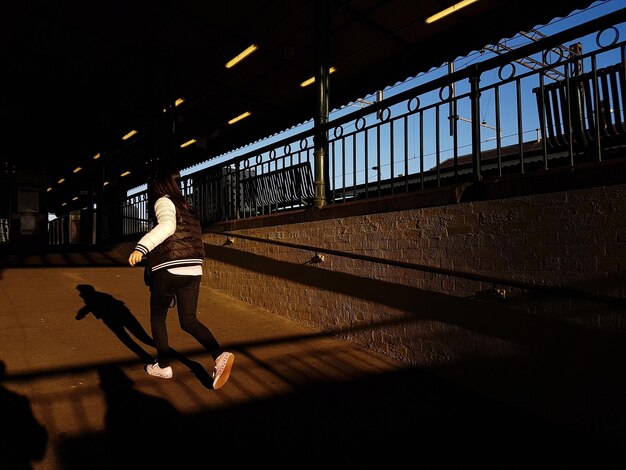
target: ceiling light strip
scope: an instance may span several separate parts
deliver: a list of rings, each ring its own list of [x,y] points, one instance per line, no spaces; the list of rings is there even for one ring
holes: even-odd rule
[[[122,140],[127,140],[129,139],[138,133],[138,131],[136,130],[132,130],[122,137]]]
[[[315,82],[315,77],[312,77],[304,81],[300,84],[300,87],[305,87],[310,85]],[[329,72],[329,74],[335,73],[337,69],[334,67],[330,67]]]
[[[258,49],[258,45],[252,44],[247,48],[235,57],[226,63],[225,66],[227,68],[231,68],[240,62],[251,54]]]
[[[229,126],[230,125],[235,123],[250,116],[251,114],[250,112],[246,111],[240,115],[228,121]]]
[[[195,138],[193,138],[189,140],[181,144],[180,143],[180,148],[184,148],[189,146],[197,142]]]
[[[432,23],[459,10],[479,0],[464,0],[451,6],[427,18],[425,21],[428,24]]]

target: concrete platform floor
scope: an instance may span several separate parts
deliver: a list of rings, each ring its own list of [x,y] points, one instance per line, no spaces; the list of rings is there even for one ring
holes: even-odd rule
[[[198,315],[225,347],[237,355],[230,381],[221,390],[212,390],[207,370],[212,368],[212,359],[191,337],[180,330],[174,310],[168,319],[171,346],[179,353],[171,381],[147,376],[142,367],[151,355],[148,314],[148,291],[142,280],[142,270],[92,258],[84,263],[65,256],[63,260],[41,259],[32,262],[6,263],[0,269],[0,366],[4,377],[0,385],[0,469],[31,468],[39,470],[146,469],[212,469],[227,465],[239,468],[250,465],[283,468],[393,468],[445,469],[626,468],[620,449],[500,402],[479,395],[419,369],[411,368],[332,336],[273,315],[208,288],[202,289]],[[78,294],[93,287],[94,297],[88,301],[99,313],[76,318],[87,302]]]

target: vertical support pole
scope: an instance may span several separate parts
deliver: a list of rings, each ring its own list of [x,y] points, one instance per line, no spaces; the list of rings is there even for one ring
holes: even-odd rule
[[[95,244],[96,240],[95,234],[96,226],[96,213],[94,208],[95,198],[94,194],[95,190],[95,187],[92,182],[90,189],[87,193],[89,201],[89,206],[87,211],[89,223],[87,229],[89,230],[88,239],[88,243],[91,245]]]
[[[456,105],[456,97],[455,82],[452,82],[450,88],[449,118],[449,134],[451,137],[456,135],[456,122],[458,119]],[[455,72],[455,67],[454,62],[448,62],[448,74],[450,75]],[[456,172],[456,165],[455,170]]]
[[[477,67],[474,67],[474,74],[469,78],[471,89],[470,93],[471,97],[471,118],[472,140],[472,158],[474,177],[475,182],[482,180],[480,158],[480,135],[481,131],[480,110],[480,93],[479,89],[480,77],[480,73]]]
[[[314,205],[318,208],[323,207],[327,202],[326,198],[330,193],[328,143],[328,134],[327,130],[329,102],[329,67],[328,62],[329,40],[330,33],[329,28],[330,15],[329,0],[319,0],[315,2],[316,46],[315,80],[316,92],[316,101],[317,107],[314,119],[314,128],[315,188]]]
[[[93,186],[92,197],[92,201],[96,206],[94,213],[94,244],[99,245],[103,242],[101,229],[102,225],[103,199],[103,188],[104,178],[102,166],[102,163],[95,164],[94,177],[95,184]],[[100,158],[102,158],[101,154]]]

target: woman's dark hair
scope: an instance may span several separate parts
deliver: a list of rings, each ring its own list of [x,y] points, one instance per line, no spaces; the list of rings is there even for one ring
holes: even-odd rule
[[[157,199],[164,196],[168,196],[176,206],[182,206],[189,209],[188,203],[181,191],[180,183],[181,177],[179,171],[173,168],[159,168],[152,172],[148,179],[147,186],[148,191],[149,207],[152,208]]]

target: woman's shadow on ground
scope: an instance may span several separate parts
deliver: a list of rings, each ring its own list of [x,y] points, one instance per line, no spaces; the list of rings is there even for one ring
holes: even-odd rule
[[[118,366],[101,366],[98,372],[107,407],[104,418],[105,428],[105,441],[107,468],[127,468],[174,469],[180,457],[181,446],[184,441],[183,435],[185,428],[182,415],[172,404],[163,398],[143,393],[135,389],[133,382]]]
[[[97,470],[148,469],[152,470],[186,468],[192,467],[180,466],[185,457],[185,450],[184,446],[186,429],[184,416],[168,401],[160,397],[144,393],[136,389],[133,381],[118,365],[106,365],[98,368],[98,375],[106,406],[104,417],[104,433],[87,433],[65,440],[58,445],[62,466],[65,470],[84,469]]]
[[[124,302],[107,293],[97,291],[92,285],[80,284],[76,287],[85,304],[76,314],[75,320],[83,320],[90,312],[96,318],[100,320],[116,335],[118,339],[145,363],[151,363],[155,360],[152,355],[145,350],[141,344],[154,348],[154,341],[137,319],[131,312]],[[172,357],[188,367],[203,385],[208,388],[212,388],[212,379],[204,367],[199,363],[191,360],[175,350],[171,349]]]
[[[33,469],[32,463],[40,460],[44,457],[48,442],[48,433],[45,427],[39,423],[34,415],[28,398],[5,388],[2,384],[6,377],[5,363],[0,360],[0,469]]]

